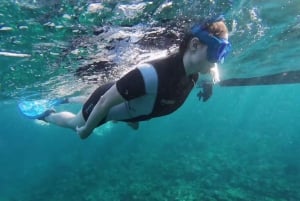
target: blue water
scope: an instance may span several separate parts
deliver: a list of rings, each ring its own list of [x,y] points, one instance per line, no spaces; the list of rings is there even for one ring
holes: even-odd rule
[[[225,14],[231,33],[233,52],[220,68],[222,79],[237,77],[249,77],[270,74],[292,70],[299,70],[300,24],[300,0],[263,2],[259,1],[155,1],[152,5],[147,1],[100,1],[103,7],[97,14],[88,12],[88,5],[97,1],[16,1],[0,1],[0,52],[18,54],[13,56],[0,55],[0,201],[34,201],[67,200],[74,201],[114,200],[127,201],[147,200],[224,201],[240,200],[295,201],[300,200],[300,140],[299,133],[300,129],[299,84],[241,87],[224,87],[216,86],[212,97],[207,103],[199,102],[196,97],[197,89],[193,90],[185,104],[174,114],[142,123],[138,131],[132,130],[123,123],[109,124],[97,129],[93,135],[83,142],[74,132],[51,125],[43,125],[38,122],[24,118],[17,109],[18,100],[23,99],[84,94],[91,92],[97,85],[106,81],[116,79],[131,68],[143,55],[146,59],[148,54],[156,54],[162,51],[154,47],[142,46],[124,40],[114,43],[115,47],[107,52],[103,46],[110,44],[108,40],[116,33],[129,34],[144,34],[144,30],[152,24],[156,27],[163,28],[168,25],[162,23],[169,20],[182,24],[184,17],[195,20],[209,14]],[[76,69],[90,62],[96,61],[99,57],[111,59],[117,67],[82,77],[74,76]],[[109,35],[104,39],[92,33],[97,26],[109,29]],[[57,110],[68,110],[77,111],[81,105],[59,106]],[[143,14],[136,14],[136,7],[144,10]],[[20,54],[31,55],[22,58]],[[122,6],[126,8],[130,13],[125,12]]]

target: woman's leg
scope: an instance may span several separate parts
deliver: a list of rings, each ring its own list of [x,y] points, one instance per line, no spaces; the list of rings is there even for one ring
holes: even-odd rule
[[[85,96],[77,96],[73,97],[68,97],[68,103],[79,103],[84,104],[87,100],[89,97]]]
[[[92,110],[100,98],[114,83],[108,83],[99,87],[88,97],[84,96],[80,96],[72,97],[67,98],[67,102],[70,103],[84,103],[83,108],[80,112],[76,115],[73,113],[65,111],[56,113],[57,112],[49,110],[49,113],[42,119],[40,119],[45,121],[59,126],[76,130],[76,127],[82,127],[85,123],[85,119],[87,119],[91,111],[87,112],[88,109]],[[82,110],[85,114],[85,118],[84,118]]]
[[[85,123],[85,121],[82,114],[82,111],[81,111],[76,115],[70,112],[66,112],[52,113],[46,117],[45,118],[46,121],[53,124],[67,128],[69,128],[75,130],[77,126],[80,127],[84,125]]]

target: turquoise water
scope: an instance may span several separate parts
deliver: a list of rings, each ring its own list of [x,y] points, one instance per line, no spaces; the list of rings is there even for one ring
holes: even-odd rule
[[[300,129],[299,84],[244,87],[215,87],[213,97],[206,103],[199,102],[196,97],[197,90],[193,91],[182,108],[172,115],[141,123],[139,131],[134,131],[122,123],[106,125],[97,129],[91,137],[82,142],[72,131],[29,120],[20,115],[17,106],[18,100],[84,94],[88,93],[101,83],[118,78],[136,63],[151,55],[160,53],[158,42],[153,46],[136,43],[151,25],[158,31],[172,24],[178,26],[187,23],[186,19],[193,21],[210,14],[225,14],[231,33],[231,39],[234,48],[232,53],[220,68],[222,78],[245,77],[265,75],[292,70],[299,70],[300,24],[300,0],[263,2],[254,0],[248,1],[156,1],[98,1],[102,3],[97,12],[92,13],[88,6],[96,1],[32,1],[28,0],[18,1],[0,1],[0,114],[0,201],[76,200],[81,201],[108,200],[133,201],[142,200],[219,201],[239,200],[294,201],[300,200],[300,140],[299,133]],[[76,74],[77,69],[90,63],[97,62],[99,58],[112,61],[114,65],[110,68],[83,75]],[[60,106],[57,110],[79,110],[79,104],[70,106]],[[106,33],[98,35],[94,32],[104,26]],[[174,25],[173,32],[179,32]]]

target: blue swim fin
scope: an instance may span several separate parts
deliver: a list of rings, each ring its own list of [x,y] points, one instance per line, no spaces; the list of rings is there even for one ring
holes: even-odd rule
[[[22,114],[31,119],[41,119],[45,117],[45,112],[49,111],[50,110],[55,106],[66,103],[68,102],[67,98],[57,98],[55,99],[51,99],[29,100],[30,101],[25,100],[21,101],[18,103],[18,107]]]

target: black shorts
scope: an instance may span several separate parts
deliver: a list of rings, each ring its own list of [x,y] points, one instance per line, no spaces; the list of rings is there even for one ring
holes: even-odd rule
[[[108,83],[103,85],[102,85],[95,90],[91,95],[88,100],[84,103],[82,110],[82,114],[86,122],[88,118],[93,109],[102,95],[111,88],[114,84],[115,83]]]
[[[103,94],[107,91],[115,84],[118,91],[125,100],[128,101],[139,97],[145,95],[145,85],[143,77],[140,71],[136,68],[131,71],[118,80],[116,83],[108,83],[101,86],[96,89],[85,103],[83,106],[82,111],[83,116],[85,120],[86,122],[88,118],[93,109]],[[101,121],[99,125],[103,124],[106,120],[105,119]]]
[[[134,69],[125,75],[116,82],[116,86],[118,91],[122,96],[124,99],[128,101],[139,97],[145,95],[145,85],[143,77],[139,69],[136,68]]]

